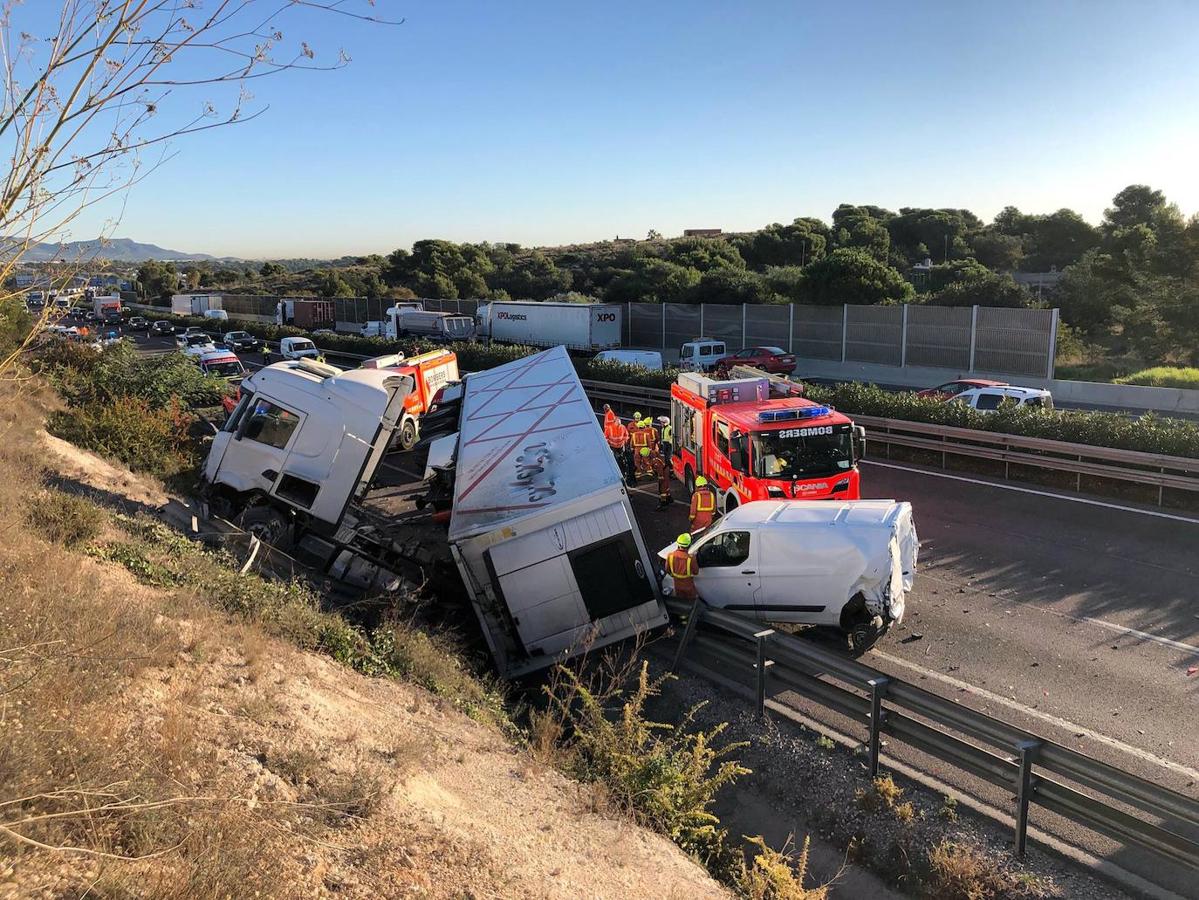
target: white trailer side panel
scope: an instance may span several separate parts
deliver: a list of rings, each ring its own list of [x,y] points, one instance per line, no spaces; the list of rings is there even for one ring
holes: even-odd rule
[[[572,349],[595,350],[619,347],[621,334],[621,308],[613,304],[582,304],[543,302],[494,302],[489,308],[491,338],[499,341],[547,347],[564,346]]]
[[[653,570],[616,464],[564,347],[559,347],[466,378],[461,416],[453,508],[448,539],[501,674],[512,676],[553,663],[556,658],[614,642],[666,622]]]

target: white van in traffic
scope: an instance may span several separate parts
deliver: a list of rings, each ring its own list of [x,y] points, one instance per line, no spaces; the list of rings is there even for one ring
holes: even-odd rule
[[[617,350],[603,350],[596,354],[594,360],[598,362],[611,362],[640,367],[652,371],[662,371],[664,367],[661,351],[619,349]]]
[[[971,388],[952,397],[946,402],[962,403],[981,412],[994,412],[1005,402],[1015,406],[1039,408],[1048,411],[1054,410],[1052,395],[1048,390],[1006,385]]]
[[[725,342],[705,337],[698,337],[680,346],[679,367],[685,371],[698,371],[705,372],[712,371],[727,354]]]
[[[312,340],[302,337],[283,337],[280,342],[280,355],[285,359],[297,360],[305,358],[320,359],[321,353]]]
[[[705,604],[767,622],[833,626],[847,634],[850,651],[860,654],[871,647],[892,624],[903,621],[906,595],[913,586],[919,547],[910,503],[890,500],[821,501],[787,501],[761,500],[737,507],[696,538],[690,551],[700,567],[694,584]],[[658,554],[664,559],[677,545],[671,544]],[[674,590],[668,575],[663,590]]]

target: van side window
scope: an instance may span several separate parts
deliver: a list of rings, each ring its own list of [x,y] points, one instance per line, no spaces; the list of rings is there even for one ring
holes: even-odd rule
[[[989,411],[998,409],[1001,402],[1004,398],[1002,394],[988,394],[984,393],[978,395],[975,408],[979,410]]]
[[[721,355],[725,354],[726,350],[726,346],[723,344],[717,344],[712,346],[712,351],[714,354]]]
[[[734,531],[720,534],[699,548],[696,559],[701,569],[739,565],[748,559],[750,547],[750,533],[742,531]]]
[[[299,421],[298,416],[262,398],[254,403],[243,437],[279,449],[286,447]]]
[[[711,356],[713,349],[712,345],[700,345],[700,356]]]
[[[685,359],[695,355],[695,345],[690,343],[682,345],[680,352],[680,358]]]

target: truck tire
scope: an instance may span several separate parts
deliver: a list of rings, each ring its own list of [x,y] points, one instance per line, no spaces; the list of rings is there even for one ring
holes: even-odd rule
[[[684,472],[684,482],[688,495],[689,496],[695,492],[695,474],[690,466],[686,466]]]
[[[413,449],[417,443],[419,438],[417,425],[415,420],[410,417],[406,417],[401,424],[396,441],[398,449],[402,451],[409,451]]]
[[[862,655],[872,648],[887,630],[880,616],[875,616],[869,619],[861,619],[853,625],[847,635],[848,648],[851,656],[858,657]]]
[[[292,547],[293,539],[291,524],[287,517],[280,511],[265,505],[253,505],[244,510],[238,518],[237,523],[243,530],[255,536],[261,541],[275,548],[286,551]]]

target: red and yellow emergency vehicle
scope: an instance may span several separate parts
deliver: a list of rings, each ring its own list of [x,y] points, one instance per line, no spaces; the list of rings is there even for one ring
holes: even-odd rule
[[[716,379],[697,373],[681,373],[671,389],[671,409],[674,438],[672,468],[692,491],[695,477],[702,474],[716,493],[719,506],[725,512],[749,501],[772,499],[860,499],[860,477],[858,462],[865,450],[864,430],[843,414],[799,396],[772,396],[772,380],[766,376]]]
[[[413,390],[404,400],[404,414],[396,434],[396,446],[402,450],[410,450],[419,441],[419,419],[428,411],[439,391],[448,385],[460,380],[456,355],[451,350],[439,349],[407,358],[402,354],[391,354],[364,361],[361,367],[378,369],[385,368],[410,377],[413,382]]]

